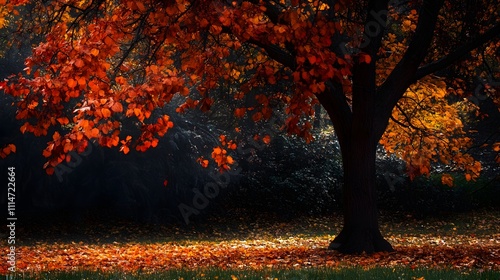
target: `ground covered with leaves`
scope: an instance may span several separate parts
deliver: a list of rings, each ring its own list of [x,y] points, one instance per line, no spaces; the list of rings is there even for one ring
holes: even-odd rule
[[[453,269],[463,271],[500,271],[500,211],[483,211],[466,214],[456,214],[438,219],[419,220],[403,215],[383,215],[381,223],[383,233],[395,248],[397,252],[354,255],[347,256],[326,249],[329,242],[341,228],[341,217],[312,217],[283,222],[252,217],[230,220],[212,220],[190,227],[159,226],[131,226],[126,224],[110,226],[102,224],[71,229],[68,225],[45,228],[22,228],[18,241],[22,243],[16,246],[17,272],[73,271],[92,271],[155,272],[174,269],[198,270],[206,268],[229,269],[288,269],[360,267],[368,269],[378,267],[408,267],[412,269],[431,268]],[[3,244],[0,273],[7,274],[7,254],[10,248]]]

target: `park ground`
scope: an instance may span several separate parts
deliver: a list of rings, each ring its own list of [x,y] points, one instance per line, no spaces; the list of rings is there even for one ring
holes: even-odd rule
[[[369,279],[500,279],[500,210],[479,210],[466,213],[457,213],[424,219],[417,219],[407,214],[381,213],[381,230],[397,252],[354,255],[344,255],[327,249],[329,242],[341,228],[341,216],[305,217],[284,221],[276,218],[231,214],[226,218],[211,218],[191,226],[137,225],[116,222],[112,225],[87,221],[81,225],[56,223],[50,226],[35,223],[28,228],[20,228],[16,251],[17,271],[14,279],[234,279],[322,279],[326,278],[355,279],[362,276]],[[7,274],[7,254],[9,249],[4,243],[2,247],[1,274]]]

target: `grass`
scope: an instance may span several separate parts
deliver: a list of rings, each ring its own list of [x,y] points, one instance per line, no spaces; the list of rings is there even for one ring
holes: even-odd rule
[[[17,274],[13,277],[7,279],[55,279],[62,280],[77,279],[82,280],[86,279],[99,280],[109,279],[118,280],[125,280],[182,279],[186,280],[191,279],[227,279],[231,280],[242,279],[294,279],[298,280],[309,279],[407,279],[415,280],[444,279],[469,279],[473,280],[482,279],[490,279],[495,280],[500,279],[500,271],[480,271],[476,270],[464,272],[446,269],[412,269],[403,267],[393,268],[375,268],[367,269],[360,267],[338,269],[326,268],[310,268],[295,270],[227,270],[215,269],[193,270],[171,270],[152,274],[112,272],[98,272],[86,271],[64,272],[45,272],[33,274]]]

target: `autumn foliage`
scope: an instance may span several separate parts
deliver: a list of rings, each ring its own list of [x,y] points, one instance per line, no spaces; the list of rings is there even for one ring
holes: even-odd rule
[[[351,99],[352,65],[372,62],[371,56],[363,52],[339,55],[331,39],[339,35],[352,37],[351,46],[361,39],[355,36],[356,24],[341,19],[347,12],[348,3],[340,1],[333,6],[321,1],[261,2],[255,1],[226,3],[215,1],[96,1],[5,1],[0,13],[0,26],[17,25],[19,30],[45,36],[26,61],[25,72],[0,84],[5,92],[18,98],[18,119],[26,120],[20,131],[43,136],[58,127],[43,154],[48,160],[45,166],[48,174],[73,151],[82,152],[91,141],[107,147],[117,147],[125,154],[132,148],[142,151],[155,147],[162,136],[174,125],[167,115],[155,116],[177,95],[186,98],[176,111],[181,113],[188,109],[209,110],[214,101],[213,92],[228,87],[237,104],[245,105],[242,101],[248,93],[258,91],[263,92],[255,95],[255,106],[234,106],[234,117],[251,117],[256,122],[269,120],[273,113],[272,101],[285,102],[288,116],[284,124],[285,131],[312,141],[310,117],[314,115],[313,106],[319,102],[315,96],[325,91],[326,84],[333,80],[343,85],[346,98]],[[410,88],[394,110],[389,126],[381,142],[388,152],[396,154],[407,162],[410,176],[428,175],[435,161],[464,170],[468,180],[476,178],[481,170],[481,164],[462,151],[471,145],[459,113],[471,106],[465,102],[449,104],[446,97],[452,92],[443,78],[432,76],[419,81]],[[378,59],[378,84],[384,82],[406,49],[409,36],[416,28],[419,13],[414,9],[399,14],[392,6],[389,15],[392,21],[403,24],[397,29],[389,29],[379,53],[391,53]],[[227,154],[223,144],[213,149],[212,156],[218,168],[229,169],[234,160]],[[136,119],[140,136],[134,139],[122,132],[122,117]],[[286,83],[281,94],[270,94],[263,89],[278,83]],[[27,11],[42,11],[49,16],[33,13],[31,21],[23,21],[17,14]],[[277,48],[285,50],[294,57],[293,61],[287,61]],[[485,48],[489,54],[497,46],[497,42]],[[4,148],[3,156],[14,150]],[[209,165],[205,159],[199,159],[203,166]],[[15,12],[13,17],[6,16],[9,11]],[[452,185],[445,176],[442,182]],[[422,143],[415,148],[415,141]]]

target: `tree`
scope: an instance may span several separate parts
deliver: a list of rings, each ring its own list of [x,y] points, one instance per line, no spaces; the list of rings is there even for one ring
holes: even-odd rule
[[[375,178],[376,147],[380,141],[389,152],[394,152],[407,161],[410,176],[428,174],[435,159],[465,171],[467,179],[477,178],[481,165],[461,150],[471,145],[460,120],[460,104],[451,105],[447,103],[449,75],[438,72],[466,58],[477,62],[478,67],[491,60],[497,65],[499,23],[494,1],[466,1],[468,5],[487,9],[463,12],[459,4],[438,0],[409,1],[369,0],[354,4],[347,1],[294,0],[268,1],[222,1],[208,0],[144,1],[124,0],[4,1],[8,10],[23,10],[26,16],[6,19],[4,14],[2,24],[14,25],[22,33],[44,35],[43,39],[26,61],[26,71],[2,83],[5,92],[19,98],[17,119],[27,119],[21,130],[44,136],[51,130],[53,139],[42,153],[48,160],[44,167],[49,174],[74,151],[82,152],[91,141],[128,153],[131,147],[141,151],[156,146],[160,138],[174,125],[166,115],[151,121],[152,110],[158,111],[175,97],[183,96],[185,101],[178,109],[179,114],[189,108],[210,109],[219,88],[224,87],[240,106],[233,111],[237,117],[250,116],[256,122],[270,119],[273,113],[272,102],[286,103],[285,131],[313,141],[309,119],[314,114],[314,105],[319,102],[328,112],[340,144],[344,174],[343,201],[345,226],[329,247],[347,253],[393,251],[380,232],[377,217]],[[220,169],[229,169],[234,161],[226,149],[236,146],[222,138],[223,146],[214,148],[212,156]],[[134,118],[141,133],[137,140],[120,132],[123,118]],[[445,46],[435,34],[449,34]],[[245,97],[250,95],[255,99],[251,107]],[[482,56],[469,54],[482,47]],[[443,176],[443,183],[451,184],[449,177]],[[278,85],[280,93],[268,90]],[[415,136],[420,138],[420,145],[414,145]],[[209,162],[201,158],[200,163],[206,166]]]

